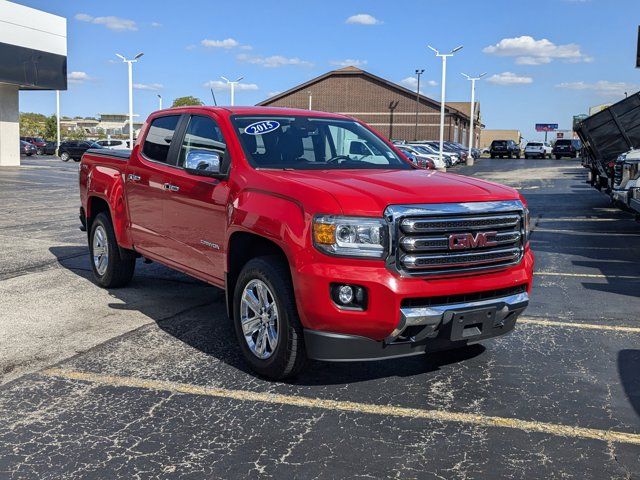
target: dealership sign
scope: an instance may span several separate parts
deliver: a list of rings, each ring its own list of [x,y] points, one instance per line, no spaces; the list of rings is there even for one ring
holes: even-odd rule
[[[547,132],[554,131],[558,129],[558,124],[544,123],[545,124],[539,123],[541,124],[535,124],[535,130],[539,132]]]

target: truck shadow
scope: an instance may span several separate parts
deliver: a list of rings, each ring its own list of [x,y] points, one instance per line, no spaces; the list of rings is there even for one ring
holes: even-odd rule
[[[154,321],[159,328],[181,342],[217,360],[249,375],[255,376],[244,360],[237,343],[232,323],[227,317],[223,291],[157,264],[146,265],[139,261],[133,281],[127,288],[109,289],[109,295],[118,301],[108,304],[108,309],[140,312]],[[310,362],[309,368],[294,380],[297,385],[330,385],[360,382],[389,377],[408,377],[437,371],[446,366],[481,356],[486,350],[482,345],[475,345],[459,350],[384,361],[343,363]],[[70,246],[57,246],[49,249],[61,266],[93,284],[93,279],[86,247]]]
[[[640,418],[640,350],[634,349],[625,349],[618,352],[618,372],[625,394],[636,413]]]

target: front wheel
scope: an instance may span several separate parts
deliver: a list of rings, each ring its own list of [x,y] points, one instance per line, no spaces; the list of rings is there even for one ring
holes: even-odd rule
[[[38,148],[36,152],[37,154],[38,155],[43,155],[43,151],[40,147],[39,150]]]
[[[60,159],[64,162],[68,162],[70,158],[70,156],[68,152],[62,152],[60,155]]]
[[[303,329],[299,319],[289,269],[285,261],[276,256],[265,256],[252,259],[242,269],[235,287],[233,307],[235,331],[244,357],[255,372],[270,379],[281,380],[293,377],[302,369],[306,361],[306,354],[303,337]]]
[[[99,285],[105,288],[116,288],[126,285],[134,275],[136,257],[134,251],[122,249],[118,246],[111,220],[107,214],[103,212],[98,214],[92,224],[89,239],[89,244],[91,264],[95,279]]]

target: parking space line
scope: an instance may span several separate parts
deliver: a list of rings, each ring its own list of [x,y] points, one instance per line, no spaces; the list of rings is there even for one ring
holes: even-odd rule
[[[152,390],[229,399],[246,402],[252,402],[328,410],[332,411],[418,419],[450,423],[459,423],[487,427],[505,428],[563,437],[587,439],[627,444],[640,445],[640,434],[581,427],[560,424],[523,420],[513,418],[489,416],[479,414],[438,410],[426,410],[413,408],[317,398],[271,393],[209,387],[181,383],[111,375],[51,368],[40,372],[50,377],[82,381],[106,386],[138,388]]]
[[[588,278],[617,279],[621,279],[632,280],[640,279],[640,276],[628,275],[616,275],[594,274],[573,273],[557,272],[534,272],[534,275],[539,276],[558,276],[565,277]]]
[[[574,328],[590,330],[599,330],[620,332],[640,334],[640,327],[620,326],[572,322],[558,321],[543,319],[538,319],[527,317],[521,317],[517,322],[518,324],[531,325],[547,326],[569,328]]]

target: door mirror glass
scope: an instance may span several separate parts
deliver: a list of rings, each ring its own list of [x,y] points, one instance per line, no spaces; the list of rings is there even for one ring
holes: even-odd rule
[[[192,149],[187,154],[184,165],[186,171],[194,175],[215,177],[220,175],[222,155],[216,152],[206,150]]]

